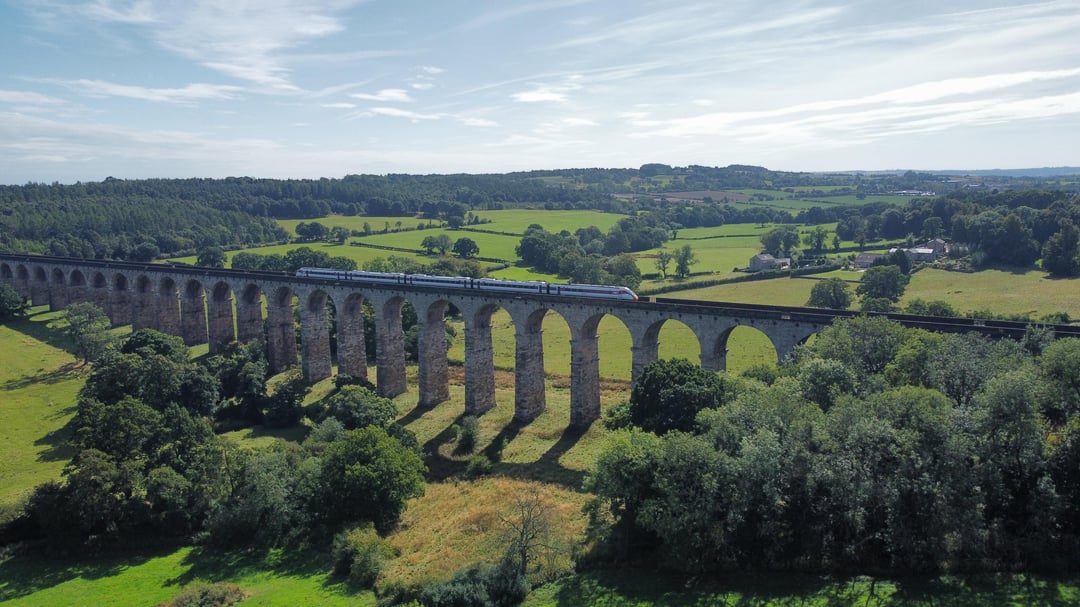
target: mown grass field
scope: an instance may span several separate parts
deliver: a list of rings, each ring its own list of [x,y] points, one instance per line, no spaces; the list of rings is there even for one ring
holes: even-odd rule
[[[394,232],[387,234],[378,234],[350,240],[366,244],[422,250],[422,243],[425,238],[447,235],[453,243],[462,238],[468,238],[477,243],[480,251],[478,255],[484,257],[492,257],[512,262],[518,259],[515,250],[522,237],[438,228],[419,231],[399,232]],[[380,251],[383,256],[394,253]]]

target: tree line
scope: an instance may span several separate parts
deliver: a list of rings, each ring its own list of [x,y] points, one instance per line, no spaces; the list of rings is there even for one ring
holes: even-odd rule
[[[973,334],[940,334],[903,327],[884,318],[858,317],[835,322],[778,368],[759,367],[735,377],[706,371],[684,360],[659,361],[647,367],[633,387],[629,400],[610,411],[605,423],[619,430],[588,474],[586,487],[598,495],[590,510],[592,536],[600,542],[596,557],[639,562],[687,571],[758,570],[944,572],[1075,567],[1080,546],[1080,339],[1050,340],[1047,334],[1034,328],[1023,341],[993,340]]]

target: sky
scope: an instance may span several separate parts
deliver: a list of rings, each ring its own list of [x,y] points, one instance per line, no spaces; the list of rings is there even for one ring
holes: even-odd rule
[[[1036,2],[755,0],[502,0],[0,0],[0,184],[184,177],[336,178],[357,173],[498,173],[521,170],[593,167],[635,168],[652,161],[676,166],[750,164],[791,171],[981,169],[1080,165],[1080,0]]]

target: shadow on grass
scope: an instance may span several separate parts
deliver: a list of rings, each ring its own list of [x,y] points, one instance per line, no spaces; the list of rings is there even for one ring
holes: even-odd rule
[[[515,478],[557,484],[573,491],[580,491],[586,472],[566,468],[558,460],[578,442],[588,429],[566,428],[556,443],[534,462],[524,463],[499,462],[499,450],[514,439],[526,428],[527,424],[512,421],[502,428],[486,447],[479,452],[495,463],[492,468],[493,473]],[[455,436],[453,425],[460,424],[465,415],[461,415],[446,428],[422,445],[425,461],[429,468],[428,479],[434,482],[440,482],[465,473],[468,467],[468,460],[452,459],[441,454],[440,447],[453,441]]]
[[[176,550],[175,546],[153,550],[143,550],[134,555],[126,554],[100,554],[59,558],[36,554],[19,555],[0,562],[0,602],[12,600],[30,595],[76,579],[96,580],[115,576],[129,568],[141,565],[151,559],[167,555]]]
[[[558,441],[535,462],[527,463],[499,463],[494,468],[495,472],[512,477],[560,485],[572,491],[581,491],[585,475],[584,471],[567,468],[560,463],[560,458],[578,443],[588,430],[587,428],[575,428],[567,427],[561,435]]]
[[[1076,604],[1076,580],[1015,574],[895,578],[877,578],[865,576],[841,577],[793,573],[757,574],[748,575],[719,573],[709,577],[684,577],[660,574],[652,569],[593,570],[570,578],[560,584],[552,596],[555,605],[568,606],[602,604],[614,607],[625,605],[685,606],[768,607],[813,605],[834,607],[890,605],[903,606],[964,607],[1017,604],[1041,607],[1062,607]]]
[[[70,422],[62,427],[48,433],[44,436],[34,441],[34,446],[45,446],[46,448],[38,454],[37,461],[42,462],[68,461],[74,457],[76,450],[71,443],[73,433]],[[72,406],[55,415],[68,415],[73,413],[76,407]]]
[[[55,384],[72,378],[77,375],[82,371],[86,370],[85,366],[75,362],[69,362],[56,369],[36,374],[8,380],[0,386],[0,390],[15,390],[38,384]]]
[[[245,551],[216,549],[207,547],[200,547],[191,551],[181,563],[187,568],[182,574],[165,581],[165,585],[184,586],[194,581],[217,582],[233,581],[251,573],[270,573],[274,575],[298,578],[326,577],[322,585],[348,596],[365,591],[361,588],[354,588],[339,576],[328,575],[333,566],[327,553],[309,549],[292,549],[276,548],[265,550],[251,550]]]
[[[48,324],[57,317],[46,309],[32,309],[31,314],[26,317],[7,323],[11,329],[73,355],[73,343],[61,331],[51,328]]]

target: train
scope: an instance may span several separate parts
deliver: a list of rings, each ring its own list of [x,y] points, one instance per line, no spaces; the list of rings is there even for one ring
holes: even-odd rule
[[[398,285],[409,285],[445,288],[473,289],[495,293],[514,293],[552,295],[630,301],[638,301],[638,297],[631,289],[621,286],[578,284],[555,284],[542,281],[517,281],[500,279],[438,276],[415,274],[339,270],[323,268],[303,267],[296,272],[297,277]]]

